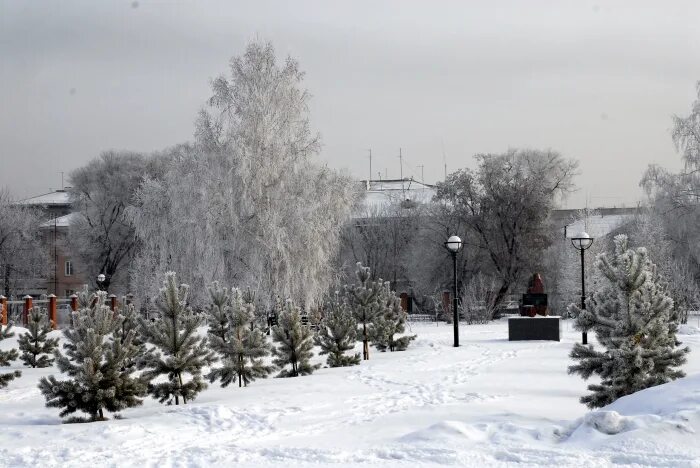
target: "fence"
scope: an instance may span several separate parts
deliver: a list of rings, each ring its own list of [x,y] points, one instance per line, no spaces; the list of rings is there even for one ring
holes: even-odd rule
[[[8,322],[19,323],[26,327],[28,323],[29,311],[35,306],[47,307],[48,317],[53,329],[56,329],[71,325],[71,313],[78,310],[78,296],[74,294],[68,298],[58,298],[52,294],[45,299],[35,299],[30,296],[26,296],[20,300],[9,300],[0,294],[0,323],[6,326]],[[115,311],[117,307],[117,296],[111,295],[108,297],[110,310]]]

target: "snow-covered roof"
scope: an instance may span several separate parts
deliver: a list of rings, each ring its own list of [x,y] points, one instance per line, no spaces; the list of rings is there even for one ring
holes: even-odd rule
[[[578,220],[567,225],[566,230],[566,234],[569,239],[584,231],[594,238],[598,238],[603,237],[627,223],[631,222],[634,218],[635,214],[615,214],[613,215],[592,215],[585,219]]]
[[[70,206],[70,196],[68,192],[64,190],[56,190],[56,191],[17,201],[16,204],[30,206]]]
[[[426,184],[410,179],[396,180],[377,180],[363,181],[362,183],[365,189],[365,194],[362,208],[371,210],[383,208],[407,200],[418,203],[426,203],[431,201],[436,192],[434,186]]]
[[[74,221],[79,214],[78,212],[73,212],[66,215],[51,219],[40,224],[40,228],[44,229],[49,228],[55,228],[53,227],[64,228],[69,227],[72,221]]]

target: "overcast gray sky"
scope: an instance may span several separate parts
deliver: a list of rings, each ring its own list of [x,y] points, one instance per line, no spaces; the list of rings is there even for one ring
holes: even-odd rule
[[[404,151],[404,174],[420,178],[423,164],[426,183],[442,179],[444,157],[448,171],[474,165],[472,154],[503,151],[510,147],[553,148],[581,162],[580,191],[569,200],[568,206],[581,207],[588,196],[593,206],[633,204],[642,197],[637,183],[649,162],[677,169],[681,165],[669,135],[672,114],[687,114],[695,95],[695,82],[700,79],[700,2],[514,1],[464,2],[354,1],[236,2],[76,1],[50,2],[0,0],[0,186],[7,186],[19,198],[60,187],[60,171],[69,172],[109,148],[149,152],[192,139],[195,114],[209,95],[209,79],[227,71],[228,58],[241,53],[250,38],[271,39],[281,57],[292,54],[306,72],[306,85],[313,95],[310,118],[325,142],[320,157],[333,167],[349,169],[358,179],[369,175],[367,149],[373,149],[373,176],[386,169],[389,177],[399,177],[399,147]]]

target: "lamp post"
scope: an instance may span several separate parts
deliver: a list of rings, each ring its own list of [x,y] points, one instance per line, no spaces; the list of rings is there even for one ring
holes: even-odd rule
[[[444,244],[447,250],[451,253],[453,261],[453,316],[454,338],[454,347],[459,347],[459,327],[458,329],[459,317],[457,307],[458,307],[457,292],[457,262],[456,260],[457,254],[461,249],[463,244],[461,238],[455,235],[449,237],[447,241]]]
[[[591,247],[594,239],[585,232],[582,232],[570,239],[573,247],[580,251],[581,261],[581,309],[585,311],[586,307],[585,300],[586,296],[585,291],[585,269],[584,254],[587,249]],[[582,334],[582,344],[587,344],[587,333],[585,330]]]
[[[100,273],[97,277],[97,285],[99,290],[104,290],[103,285],[104,281],[106,280],[106,276],[104,274]]]

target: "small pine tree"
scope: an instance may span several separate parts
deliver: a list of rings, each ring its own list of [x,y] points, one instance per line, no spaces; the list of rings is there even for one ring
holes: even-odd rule
[[[371,335],[371,326],[376,317],[383,311],[384,283],[380,278],[378,281],[371,280],[370,267],[363,267],[359,261],[356,265],[356,273],[357,283],[350,285],[346,285],[343,292],[343,299],[348,305],[358,325],[361,329],[360,336],[363,342],[363,360],[369,360],[369,343]]]
[[[230,305],[231,298],[226,288],[222,287],[218,282],[214,282],[208,289],[210,297],[210,304],[207,310],[208,334],[212,337],[216,337],[226,341],[226,335],[229,329]]]
[[[23,362],[26,366],[43,368],[51,365],[54,360],[48,356],[53,354],[57,347],[59,339],[55,338],[48,338],[47,334],[53,330],[49,324],[47,310],[44,308],[34,307],[29,311],[28,318],[28,332],[20,336],[18,340],[19,348],[22,353],[20,357]]]
[[[210,336],[211,347],[221,356],[223,366],[212,370],[208,376],[211,383],[220,378],[223,388],[238,380],[239,387],[246,386],[257,378],[265,378],[274,370],[273,366],[266,365],[263,358],[271,353],[271,347],[261,330],[253,326],[255,306],[252,302],[248,302],[240,290],[234,288],[229,307],[226,308],[226,318],[227,328],[223,337],[214,334]]]
[[[277,342],[278,346],[272,350],[275,358],[272,362],[281,370],[277,377],[295,377],[301,375],[309,375],[320,365],[310,365],[310,360],[313,355],[313,334],[309,328],[302,326],[299,309],[293,305],[292,301],[288,299],[285,310],[279,316],[278,325],[273,328],[273,341]],[[288,364],[291,368],[287,369]]]
[[[386,286],[384,296],[384,305],[383,312],[377,315],[373,321],[373,326],[371,332],[372,341],[375,347],[380,351],[402,351],[406,350],[411,341],[415,339],[417,335],[409,335],[396,338],[396,335],[404,333],[405,331],[406,314],[401,306],[400,299]]]
[[[18,353],[16,349],[10,349],[5,351],[0,350],[0,366],[7,367],[11,365],[10,362],[18,358]],[[16,370],[8,373],[0,373],[0,388],[4,388],[14,379],[21,376],[21,371]],[[4,339],[13,337],[15,335],[12,331],[12,323],[6,326],[0,325],[0,342]]]
[[[121,326],[115,332],[118,338],[123,342],[132,334],[132,346],[137,347],[137,352],[134,358],[129,359],[125,366],[134,369],[143,369],[145,363],[152,353],[152,350],[147,347],[142,333],[141,320],[134,305],[127,302],[126,297],[123,297],[118,306],[117,313],[122,316]]]
[[[150,381],[162,375],[167,376],[167,381],[149,385],[149,392],[162,403],[166,401],[169,405],[174,401],[177,406],[181,398],[184,404],[194,399],[207,385],[202,379],[202,368],[215,362],[215,355],[207,349],[207,339],[198,335],[197,329],[202,321],[187,304],[188,286],[184,284],[178,285],[174,271],[165,274],[164,285],[156,302],[161,318],[154,322],[142,321],[145,341],[155,346],[154,353],[144,361],[145,370],[144,374]],[[188,382],[184,378],[187,373],[192,377]]]
[[[345,352],[353,350],[357,337],[357,324],[348,306],[337,299],[328,305],[328,309],[323,319],[319,322],[317,335],[314,339],[316,345],[321,348],[321,355],[328,354],[327,363],[330,367],[339,367],[356,365],[360,363],[360,354],[346,355]]]
[[[39,388],[47,401],[47,407],[62,408],[61,417],[79,411],[86,413],[90,416],[90,420],[104,420],[104,410],[115,412],[142,404],[141,398],[146,392],[146,381],[133,375],[133,369],[128,367],[127,362],[135,358],[139,351],[137,347],[133,346],[134,332],[130,332],[122,341],[116,334],[124,317],[114,313],[105,303],[107,294],[102,290],[92,297],[90,307],[81,309],[73,314],[74,326],[63,330],[65,355],[59,351],[55,352],[57,368],[69,376],[68,380],[58,381],[53,375],[40,379]]]
[[[569,309],[575,315],[577,328],[583,331],[594,330],[599,343],[606,349],[599,351],[592,346],[575,345],[570,355],[578,363],[569,367],[569,373],[581,375],[585,380],[595,373],[601,380],[600,384],[592,384],[587,387],[592,393],[581,398],[581,402],[592,408],[605,406],[621,397],[649,387],[665,383],[684,376],[684,372],[676,368],[686,362],[687,348],[679,348],[680,343],[676,339],[677,319],[673,314],[673,302],[665,292],[655,266],[649,259],[645,248],[629,249],[627,236],[620,235],[615,237],[615,251],[613,255],[601,254],[596,262],[596,266],[602,274],[606,285],[596,291],[586,302],[586,310],[581,310],[572,304]]]

